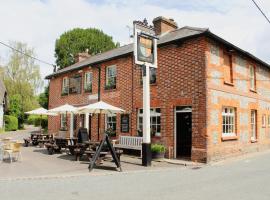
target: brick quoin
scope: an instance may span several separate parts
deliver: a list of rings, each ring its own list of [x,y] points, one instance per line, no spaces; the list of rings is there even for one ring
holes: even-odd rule
[[[254,144],[249,141],[242,141],[242,131],[250,134],[250,116],[248,115],[248,120],[246,125],[241,124],[244,118],[241,113],[249,113],[252,106],[258,109],[258,135],[260,135],[261,120],[260,122],[261,113],[270,114],[269,110],[265,111],[259,104],[264,100],[267,108],[270,98],[263,98],[261,91],[265,88],[270,89],[270,83],[257,83],[258,93],[252,93],[249,91],[243,95],[236,87],[225,85],[221,82],[217,84],[214,79],[208,78],[218,72],[223,75],[222,61],[222,53],[226,48],[221,44],[217,44],[220,49],[220,65],[212,65],[210,61],[210,47],[213,41],[206,35],[191,37],[185,39],[180,42],[176,42],[158,47],[158,59],[157,78],[156,83],[150,86],[151,94],[151,108],[161,108],[161,137],[152,137],[152,142],[164,144],[167,148],[166,157],[173,158],[175,149],[175,110],[176,106],[192,106],[192,143],[191,160],[199,162],[209,162],[213,160],[221,159],[227,156],[265,149],[269,144],[270,129],[267,129],[263,138]],[[96,100],[89,100],[89,94],[98,94],[98,68],[101,67],[101,100],[113,105],[124,109],[130,116],[130,129],[128,133],[121,133],[120,126],[120,114],[117,115],[117,139],[119,135],[126,135],[137,136],[138,113],[138,109],[142,108],[142,97],[141,68],[133,63],[133,54],[131,53],[119,57],[93,65],[86,66],[80,69],[51,77],[49,87],[49,109],[62,105],[66,103],[76,106],[81,106],[96,102]],[[237,107],[237,118],[236,122],[237,130],[237,140],[222,141],[222,117],[221,119],[222,106],[232,106]],[[61,96],[62,84],[63,77],[69,77],[76,74],[82,75],[81,88],[81,94],[70,94],[66,96]],[[116,64],[117,70],[117,74],[116,89],[109,90],[105,90],[106,72],[106,67]],[[84,73],[89,71],[93,73],[93,80],[92,93],[86,93],[83,91]],[[49,117],[48,133],[57,133],[60,128],[60,117]],[[97,115],[91,116],[91,140],[97,140]],[[240,100],[247,97],[258,98],[255,102],[247,102],[247,106],[246,110],[239,107],[245,103]],[[249,63],[254,63],[257,67],[257,72],[262,65],[251,58],[246,57]],[[105,127],[105,117],[101,114],[101,132],[103,132]],[[217,113],[218,124],[213,124],[213,113]],[[266,74],[270,77],[270,73],[269,68],[262,67]],[[77,129],[81,118],[77,115]],[[239,76],[233,67],[234,77]],[[229,96],[233,94],[240,95],[238,101],[236,96]],[[236,53],[233,56],[233,63],[235,63]],[[224,95],[220,95],[222,90]],[[217,132],[217,136],[213,134]]]

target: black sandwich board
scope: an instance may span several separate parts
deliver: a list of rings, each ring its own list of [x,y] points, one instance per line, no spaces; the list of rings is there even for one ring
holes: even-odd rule
[[[99,157],[103,147],[104,147],[105,143],[106,143],[110,151],[113,158],[114,163],[116,164],[117,168],[119,168],[122,173],[122,170],[120,162],[117,156],[114,148],[111,143],[109,139],[109,137],[105,132],[103,140],[101,141],[99,146],[97,150],[96,151],[96,152],[91,160],[88,169],[89,167],[89,172],[90,170],[91,172],[94,167],[96,162]]]

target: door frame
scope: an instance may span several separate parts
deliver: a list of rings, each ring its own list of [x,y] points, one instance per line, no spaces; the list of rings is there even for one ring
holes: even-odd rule
[[[178,107],[190,107],[189,111],[188,109],[178,110],[177,109],[178,106],[175,106],[174,109],[174,156],[173,156],[175,160],[177,157],[177,138],[176,140],[177,136],[177,113],[191,113],[192,116],[192,107],[190,106],[185,105],[181,105],[181,106]]]

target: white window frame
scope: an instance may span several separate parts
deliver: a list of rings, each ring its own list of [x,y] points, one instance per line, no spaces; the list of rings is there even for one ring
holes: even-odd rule
[[[232,107],[226,107],[226,106],[222,108],[222,137],[229,137],[236,136],[236,108]]]
[[[67,129],[67,114],[65,113],[66,114],[62,113],[60,116],[60,125],[61,127],[59,128],[63,129]]]
[[[262,127],[265,128],[266,126],[266,114],[263,114],[262,117]]]
[[[255,81],[256,83],[255,66],[254,65],[250,65],[249,74],[250,72],[250,88],[251,90],[255,90],[256,89],[256,85]]]
[[[86,72],[84,76],[84,91],[85,91],[90,92],[92,92],[92,87],[93,77],[93,73],[91,72]],[[88,88],[89,85],[91,85],[91,90],[89,91]]]
[[[255,110],[251,110],[251,125],[250,123],[251,127],[251,139],[252,141],[256,141],[257,137],[257,111]]]
[[[160,137],[161,136],[161,109],[159,108],[151,108],[150,113],[150,123],[151,131],[154,127],[156,131],[154,135]],[[143,109],[138,109],[137,122],[137,129],[142,132],[143,132]],[[160,112],[157,112],[157,109],[159,109],[160,111]],[[154,123],[154,118],[156,118],[156,120]],[[157,131],[158,129],[159,126],[159,132]],[[157,122],[159,121],[159,123]],[[159,120],[158,119],[159,117]]]
[[[117,115],[115,114],[107,114],[105,118],[105,127],[106,129],[111,128],[111,124],[114,124],[115,126],[115,130],[112,131],[116,131],[117,127]],[[115,121],[111,120],[115,117]]]
[[[109,81],[109,79],[115,79],[115,85],[116,87],[117,72],[117,70],[116,65],[113,65],[106,67],[106,86],[110,86]],[[115,71],[115,73],[113,74],[109,74],[109,70],[112,69],[116,70]]]
[[[64,77],[62,80],[62,93],[64,94],[68,94],[69,92],[69,78],[68,77]],[[65,91],[66,90],[68,91]]]

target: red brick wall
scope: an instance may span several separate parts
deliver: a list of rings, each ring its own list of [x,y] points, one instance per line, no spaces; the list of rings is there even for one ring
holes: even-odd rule
[[[166,144],[168,157],[173,157],[174,145],[174,107],[184,105],[192,106],[192,160],[206,162],[206,147],[207,143],[206,132],[206,106],[205,62],[206,40],[203,36],[199,38],[191,39],[184,42],[180,45],[171,45],[164,47],[158,49],[158,58],[157,83],[151,86],[151,107],[161,107],[161,137],[154,137],[152,141]],[[101,70],[101,100],[124,109],[130,114],[130,130],[129,135],[137,135],[137,110],[142,107],[142,96],[141,71],[139,67],[133,64],[133,60],[131,55],[125,57],[106,62],[100,64]],[[61,96],[61,91],[62,77],[76,73],[73,72],[53,78],[50,82],[50,90],[49,109],[67,103],[76,105],[92,103],[88,99],[88,94],[83,93],[78,95]],[[117,65],[117,85],[115,90],[104,90],[106,73],[106,66]],[[93,94],[97,94],[98,88],[98,69],[86,67],[82,71],[93,71]],[[54,117],[49,119],[49,132],[57,132],[60,126],[59,117]],[[91,124],[92,139],[97,139],[97,117],[93,115]],[[117,118],[117,134],[124,134],[120,132],[120,114]],[[104,130],[104,116],[102,116],[101,125]]]

